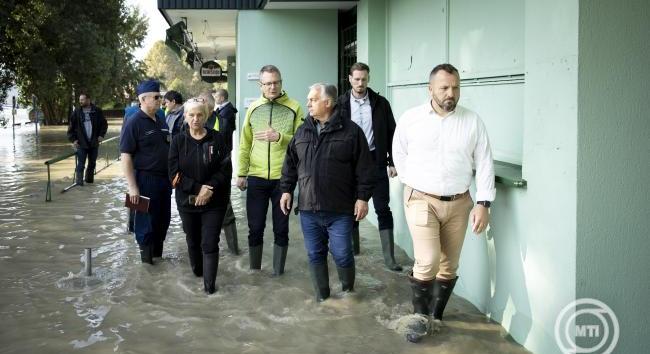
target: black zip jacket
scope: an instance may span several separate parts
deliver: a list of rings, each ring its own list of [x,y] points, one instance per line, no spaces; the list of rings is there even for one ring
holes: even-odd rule
[[[377,164],[383,166],[394,166],[392,154],[392,143],[395,130],[396,124],[390,104],[384,97],[375,92],[371,89],[367,88],[371,108],[373,136],[374,136],[375,151],[377,158]],[[350,96],[352,92],[348,91],[339,97],[337,102],[342,112],[343,117],[347,119],[351,119]]]
[[[230,183],[232,171],[230,152],[226,151],[226,147],[222,136],[217,132],[208,128],[206,136],[199,140],[192,138],[188,128],[175,136],[172,141],[169,153],[169,177],[172,182],[178,171],[181,177],[175,193],[178,210],[184,212],[201,212],[207,210],[226,209],[230,196]],[[189,204],[189,195],[198,195],[203,184],[213,186],[213,195],[207,204],[199,207]]]
[[[298,129],[288,146],[281,177],[280,186],[282,192],[293,193],[297,184],[299,188],[298,210],[325,211],[353,214],[355,202],[359,199],[367,201],[371,198],[374,185],[374,167],[365,136],[361,128],[349,119],[343,119],[336,106],[329,121],[322,129],[319,136],[316,127],[317,122],[309,115]]]
[[[90,114],[92,129],[91,139],[89,141],[86,135],[84,124],[84,114],[82,108],[80,107],[75,108],[69,119],[69,124],[67,134],[68,140],[71,142],[78,141],[79,146],[84,149],[98,147],[99,145],[98,136],[104,137],[107,131],[108,125],[101,109],[92,104]]]
[[[232,137],[233,133],[236,129],[236,122],[235,115],[238,111],[229,101],[228,103],[219,110],[218,109],[219,129],[220,132],[224,137],[228,151],[232,151]]]

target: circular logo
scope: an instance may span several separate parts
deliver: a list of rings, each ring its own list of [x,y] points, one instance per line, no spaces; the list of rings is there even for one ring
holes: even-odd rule
[[[619,325],[618,320],[612,309],[602,302],[598,300],[589,298],[584,298],[575,300],[566,306],[559,314],[556,320],[555,327],[555,340],[562,352],[566,354],[571,353],[586,353],[609,354],[614,350],[619,338]]]

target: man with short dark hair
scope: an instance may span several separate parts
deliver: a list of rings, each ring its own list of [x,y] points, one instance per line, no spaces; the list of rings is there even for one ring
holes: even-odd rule
[[[487,131],[478,114],[457,104],[460,97],[460,80],[458,70],[450,64],[440,64],[430,72],[429,86],[430,100],[405,112],[398,122],[394,136],[393,147],[394,161],[401,180],[405,184],[404,195],[405,216],[412,239],[415,263],[409,276],[414,312],[423,316],[426,320],[412,323],[406,334],[408,341],[417,342],[429,331],[429,320],[442,321],[443,312],[458,278],[457,273],[461,251],[470,215],[473,233],[479,234],[485,230],[489,222],[489,208],[496,195],[493,161]],[[472,200],[469,190],[473,175],[473,167],[476,171],[476,206]]]
[[[279,69],[273,65],[266,65],[260,69],[259,84],[262,96],[248,107],[242,127],[239,152],[239,161],[237,185],[242,190],[247,190],[246,205],[249,230],[248,241],[249,245],[250,269],[261,269],[264,230],[266,223],[266,217],[270,200],[272,204],[272,211],[274,242],[273,263],[274,275],[283,275],[288,245],[288,234],[289,230],[288,215],[283,214],[279,205],[281,194],[279,183],[287,146],[304,118],[303,110],[298,102],[290,98],[282,89],[282,78]]]
[[[358,62],[351,66],[348,78],[352,89],[339,97],[338,101],[343,116],[355,122],[363,131],[368,143],[374,166],[376,184],[373,193],[373,205],[377,215],[379,235],[381,241],[384,263],[387,268],[394,271],[401,271],[402,267],[395,261],[394,252],[393,217],[389,205],[390,199],[389,182],[388,177],[395,177],[397,173],[393,164],[392,147],[392,141],[395,128],[395,122],[390,104],[385,98],[368,87],[370,69],[366,64]],[[360,254],[360,244],[359,225],[356,221],[352,235],[354,254]]]
[[[171,135],[173,139],[173,137],[180,132],[184,121],[183,112],[184,114],[183,105],[183,98],[180,92],[172,90],[166,92],[164,96],[164,100],[167,114],[165,120]]]
[[[161,257],[163,252],[163,245],[170,222],[171,210],[171,184],[168,177],[168,164],[169,146],[171,138],[165,121],[158,118],[156,113],[160,108],[160,83],[152,78],[139,83],[136,90],[140,104],[140,110],[128,118],[123,129],[120,145],[124,174],[128,184],[130,201],[134,204],[139,204],[141,195],[150,198],[148,213],[137,211],[134,218],[134,231],[140,249],[142,263],[154,264],[153,257]]]
[[[87,158],[88,164],[85,170],[85,182],[90,183],[94,183],[94,175],[99,145],[106,133],[108,127],[107,122],[100,108],[91,103],[91,97],[86,93],[82,93],[79,97],[80,107],[75,108],[69,120],[69,125],[67,133],[68,139],[72,144],[76,151],[77,157],[77,162],[75,176],[75,183],[78,185],[84,185],[84,169]]]
[[[318,83],[310,87],[307,106],[310,113],[304,123],[296,132],[287,149],[287,154],[283,167],[280,187],[283,193],[280,202],[282,212],[287,216],[292,206],[292,198],[295,187],[299,187],[298,207],[305,245],[308,255],[311,276],[317,301],[323,301],[330,296],[327,256],[328,250],[332,253],[337,268],[337,272],[344,292],[354,291],[355,273],[355,264],[350,237],[354,222],[362,220],[368,213],[368,201],[372,193],[374,176],[370,154],[363,131],[351,121],[344,118],[336,108],[337,91],[335,86]]]

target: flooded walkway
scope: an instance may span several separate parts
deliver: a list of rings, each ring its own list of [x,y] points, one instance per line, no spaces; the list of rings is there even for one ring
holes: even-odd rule
[[[356,258],[357,268],[356,294],[342,298],[334,264],[329,264],[333,298],[321,304],[315,303],[298,218],[291,216],[290,241],[285,276],[272,278],[272,234],[267,226],[262,271],[248,271],[247,234],[243,195],[233,189],[233,207],[236,215],[241,256],[232,256],[226,249],[223,237],[217,281],[219,292],[210,296],[204,295],[202,280],[193,276],[190,269],[180,220],[174,206],[163,258],[153,266],[141,264],[134,236],[125,232],[127,213],[123,205],[123,194],[127,189],[118,165],[111,166],[96,176],[95,184],[75,188],[62,195],[60,190],[72,183],[74,157],[54,166],[52,202],[44,203],[47,175],[43,161],[70,150],[63,127],[45,127],[37,139],[32,128],[17,129],[15,142],[9,129],[0,129],[0,341],[0,353],[359,353],[527,353],[521,346],[508,340],[500,325],[490,322],[468,302],[454,295],[450,301],[442,330],[419,344],[409,344],[395,330],[401,317],[411,313],[410,290],[405,274],[384,270],[376,229],[368,221],[361,224],[362,254]],[[93,277],[83,276],[83,249],[93,247]],[[405,253],[400,250],[396,256],[401,265],[412,265]],[[116,135],[120,128],[111,125],[108,136]]]

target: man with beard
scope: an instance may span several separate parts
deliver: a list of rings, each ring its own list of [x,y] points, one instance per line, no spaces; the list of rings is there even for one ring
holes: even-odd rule
[[[67,135],[75,150],[77,155],[77,163],[75,177],[75,183],[83,186],[84,182],[93,183],[94,179],[94,174],[98,152],[99,145],[106,133],[108,128],[106,120],[101,109],[91,103],[90,95],[83,93],[79,97],[80,107],[76,108],[70,117]],[[85,170],[85,179],[84,176],[84,169],[87,158],[88,164]]]
[[[409,277],[411,283],[414,312],[424,316],[424,321],[415,321],[409,326],[406,336],[408,341],[417,342],[430,330],[430,319],[439,322],[458,278],[457,273],[460,255],[470,214],[473,233],[479,234],[485,230],[489,222],[489,208],[496,195],[493,160],[486,128],[477,114],[457,104],[460,96],[460,80],[458,70],[450,64],[442,64],[435,67],[430,74],[429,85],[430,101],[405,112],[398,121],[393,142],[393,156],[400,180],[405,184],[404,195],[405,215],[413,243],[415,263]],[[469,191],[474,167],[476,171],[476,206],[472,201]]]

